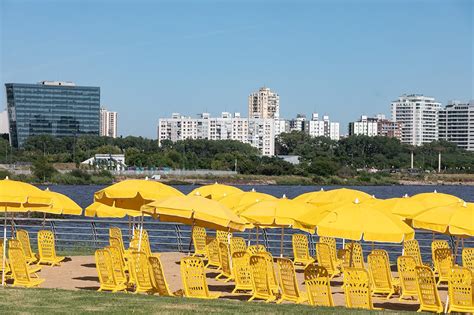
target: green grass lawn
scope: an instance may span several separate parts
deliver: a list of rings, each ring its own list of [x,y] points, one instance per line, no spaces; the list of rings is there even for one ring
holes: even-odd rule
[[[180,298],[172,298],[132,294],[85,291],[73,291],[53,289],[34,289],[0,288],[0,314],[62,314],[66,313],[77,314],[97,313],[104,314],[129,314],[133,313],[144,314],[192,314],[196,313],[205,314],[219,313],[224,314],[297,314],[335,314],[339,313],[356,314],[363,314],[369,312],[361,310],[348,310],[342,307],[332,308],[315,307],[291,304],[277,305],[273,303],[232,301],[224,299],[214,300],[204,300]],[[384,314],[397,314],[391,312],[383,311]]]

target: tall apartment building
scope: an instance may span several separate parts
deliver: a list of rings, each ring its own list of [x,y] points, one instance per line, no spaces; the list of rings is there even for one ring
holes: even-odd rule
[[[401,124],[401,142],[417,146],[437,140],[438,140],[438,112],[441,108],[441,104],[431,97],[427,97],[417,94],[412,94],[410,95],[403,95],[391,103],[392,120]]]
[[[11,145],[15,147],[21,147],[27,138],[34,135],[51,135],[56,137],[85,135],[99,135],[100,117],[100,87],[78,86],[71,82],[49,81],[43,81],[36,84],[29,84],[9,83],[5,84],[7,101]]]
[[[258,91],[253,93],[249,95],[248,100],[248,117],[251,118],[274,119],[279,119],[279,95],[266,87],[262,87]]]
[[[8,115],[8,113],[5,109],[5,111],[0,112],[0,134],[5,134],[9,133]]]
[[[313,113],[311,120],[307,121],[307,127],[306,129],[308,134],[312,137],[327,137],[331,139],[336,141],[340,139],[340,126],[338,122],[331,122],[328,115],[324,115],[322,120],[319,119],[319,113]]]
[[[307,128],[307,124],[306,115],[302,114],[297,114],[296,118],[294,119],[289,120],[288,123],[289,132],[296,131],[305,131]]]
[[[211,117],[209,113],[202,113],[196,118],[182,116],[178,113],[174,113],[171,118],[165,118],[159,119],[158,128],[158,137],[159,145],[164,140],[178,141],[188,139],[230,140],[236,140],[244,143],[248,143],[259,150],[263,155],[270,156],[274,156],[275,126],[274,119],[252,118],[242,118],[239,113],[231,114],[227,112],[223,112],[220,117]]]
[[[462,103],[459,101],[450,101],[447,106],[439,111],[439,138],[454,143],[459,147],[466,150],[474,151],[474,99],[467,103]]]
[[[380,136],[393,137],[401,140],[401,123],[392,121],[385,118],[385,115],[379,114],[374,117],[369,117],[364,115],[357,121],[349,123],[349,135],[363,135],[372,137],[373,136]]]
[[[117,112],[109,111],[105,108],[101,108],[100,111],[100,136],[103,136],[115,138],[117,137],[117,132],[118,116]]]

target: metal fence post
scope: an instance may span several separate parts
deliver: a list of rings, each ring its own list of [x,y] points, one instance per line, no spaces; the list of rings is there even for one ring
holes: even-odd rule
[[[261,228],[263,236],[264,240],[265,246],[270,252],[269,242],[268,241],[268,236],[266,231],[267,230],[262,228],[262,230]]]
[[[94,221],[91,221],[91,227],[94,241],[97,248],[99,247],[98,244],[98,238],[96,224]]]
[[[177,238],[177,247],[179,252],[182,252],[183,250],[183,248],[182,235],[180,226],[177,223],[175,226],[175,230]]]

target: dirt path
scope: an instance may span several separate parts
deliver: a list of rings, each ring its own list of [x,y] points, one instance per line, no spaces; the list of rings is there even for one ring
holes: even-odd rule
[[[40,286],[46,288],[58,288],[72,290],[98,290],[99,282],[97,275],[93,256],[73,256],[58,267],[54,267],[44,266],[39,276],[47,280]],[[186,255],[180,253],[162,253],[161,260],[165,270],[166,277],[172,291],[175,291],[182,288],[179,266],[179,260]],[[217,291],[222,292],[222,297],[230,299],[247,300],[250,295],[242,294],[230,294],[234,287],[232,282],[226,283],[213,279],[218,273],[212,269],[207,269],[208,284],[210,291]],[[418,309],[418,302],[406,300],[400,302],[397,295],[389,300],[384,298],[374,297],[374,305],[385,309],[415,311]],[[344,296],[341,289],[342,281],[341,277],[337,277],[332,280],[332,286],[333,298],[336,305],[344,306]],[[303,280],[303,268],[297,267],[297,277],[300,283],[300,290],[305,291]],[[443,302],[446,299],[447,289],[445,285],[440,287],[440,295]]]

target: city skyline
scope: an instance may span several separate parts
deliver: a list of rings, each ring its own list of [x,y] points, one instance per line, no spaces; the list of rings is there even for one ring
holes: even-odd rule
[[[203,111],[216,115],[223,111],[246,113],[248,95],[262,86],[268,86],[280,95],[280,117],[289,119],[300,113],[316,112],[333,117],[344,126],[362,114],[390,113],[389,106],[399,95],[416,93],[434,97],[445,106],[451,100],[468,101],[473,98],[472,1],[418,1],[407,5],[405,1],[377,3],[367,1],[354,3],[347,1],[325,2],[276,2],[270,8],[265,2],[189,3],[185,6],[167,2],[143,2],[134,7],[131,2],[63,3],[45,3],[2,1],[1,82],[35,83],[44,80],[74,81],[79,85],[101,86],[102,102],[121,115],[119,135],[138,135],[155,138],[157,120],[176,111],[193,115]],[[123,27],[113,28],[110,19],[123,19]],[[34,25],[41,25],[41,33],[30,31]],[[2,110],[5,105],[5,91],[2,90]]]

